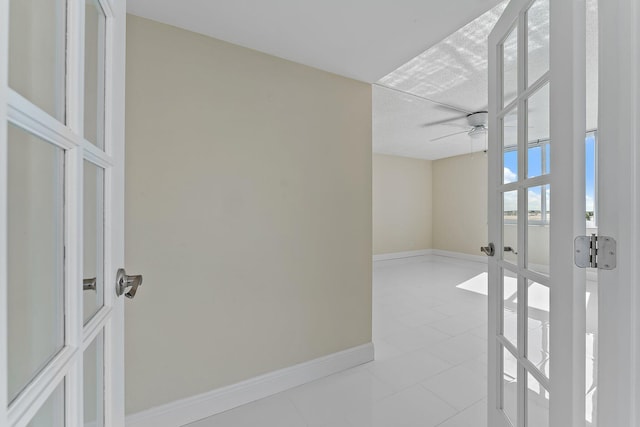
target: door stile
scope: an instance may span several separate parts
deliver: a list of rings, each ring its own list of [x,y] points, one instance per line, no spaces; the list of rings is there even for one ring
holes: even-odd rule
[[[500,183],[500,176],[496,171],[501,170],[501,165],[496,155],[490,155],[502,149],[498,146],[500,138],[495,134],[502,131],[496,108],[498,104],[499,90],[502,86],[499,74],[493,67],[502,68],[502,59],[500,44],[490,39],[488,53],[489,62],[488,101],[489,108],[488,123],[488,211],[488,236],[497,236],[497,242],[502,242],[502,233],[497,208],[499,201],[498,190]],[[502,310],[501,303],[496,296],[502,293],[502,281],[488,280],[488,362],[488,403],[488,425],[499,426],[497,416],[502,393],[498,377],[502,369],[502,362],[499,353],[499,343],[497,339],[501,326],[499,321],[498,310]],[[488,257],[488,271],[489,277],[499,277],[499,269],[496,261],[497,256]],[[499,243],[494,250],[501,253],[502,249]]]
[[[585,426],[585,360],[586,278],[585,271],[576,267],[573,258],[573,245],[574,237],[585,233],[584,161],[585,155],[584,137],[586,126],[586,54],[585,50],[586,18],[586,8],[584,0],[550,2],[550,71],[551,75],[550,106],[550,120],[551,138],[555,142],[551,162],[551,206],[562,206],[562,197],[572,196],[572,209],[556,209],[551,223],[550,244],[550,323],[553,329],[549,339],[553,360],[550,366],[550,419],[552,427]]]
[[[489,278],[494,277],[499,280],[488,280],[488,358],[489,362],[488,373],[488,425],[498,427],[509,425],[501,412],[503,397],[502,375],[504,367],[503,353],[501,349],[503,344],[499,336],[503,327],[501,313],[503,309],[503,302],[502,297],[504,284],[503,263],[498,261],[503,258],[503,229],[502,225],[503,209],[503,199],[501,191],[505,188],[502,181],[503,171],[502,160],[495,153],[502,152],[503,126],[501,125],[502,117],[503,82],[501,72],[503,65],[503,52],[502,43],[517,20],[518,4],[524,0],[517,0],[510,3],[503,13],[503,17],[512,18],[499,21],[497,26],[502,25],[500,29],[491,33],[489,44],[489,123],[488,137],[489,141],[488,172],[488,202],[489,206],[488,225],[488,236],[494,236],[495,254],[488,258],[488,268]],[[501,35],[501,40],[495,37],[496,33]]]
[[[125,265],[124,252],[124,205],[125,183],[125,97],[126,1],[108,1],[109,8],[104,7],[108,15],[106,61],[109,65],[106,70],[105,111],[105,147],[113,162],[113,167],[107,169],[105,177],[105,213],[105,305],[112,307],[111,319],[105,325],[104,344],[105,398],[105,426],[124,426],[125,407],[124,402],[125,389],[124,382],[125,369],[124,360],[124,298],[117,296],[114,290],[116,270]]]
[[[7,247],[8,237],[8,208],[7,204],[8,184],[8,166],[7,155],[8,151],[7,140],[7,125],[8,75],[8,61],[0,61],[0,311],[6,312],[7,303],[8,277],[7,263],[8,255]],[[8,342],[7,316],[0,316],[0,384],[7,384],[8,378],[8,363],[7,359],[8,351]],[[8,31],[9,21],[8,0],[0,0],[0,58],[8,58]],[[8,425],[8,390],[4,386],[0,388],[0,425]]]
[[[518,218],[517,229],[518,249],[517,262],[518,266],[517,285],[518,310],[517,315],[518,358],[522,361],[526,356],[526,347],[527,335],[526,331],[527,319],[527,300],[526,279],[520,272],[525,265],[527,248],[525,243],[528,232],[528,224],[521,218],[526,218],[527,208],[527,188],[521,183],[527,178],[527,162],[526,158],[527,146],[527,111],[525,98],[521,96],[526,90],[526,56],[527,28],[525,11],[519,10],[517,21],[518,27],[517,50],[518,54],[517,63],[517,112],[518,122],[517,135],[518,163]],[[526,427],[527,371],[522,363],[518,363],[517,372],[518,370],[517,427]],[[526,8],[530,6],[533,0],[528,0]]]
[[[66,151],[66,196],[65,200],[67,216],[65,225],[66,229],[66,270],[70,276],[66,278],[66,326],[69,335],[66,339],[66,344],[77,350],[75,362],[69,371],[65,386],[65,423],[72,427],[79,427],[83,425],[83,410],[84,406],[83,385],[83,296],[82,292],[83,274],[83,187],[84,179],[82,143]],[[83,115],[84,107],[84,36],[85,4],[84,0],[72,0],[67,2],[68,23],[67,38],[67,107],[66,111],[67,125],[75,135],[82,137],[84,125]]]
[[[66,188],[65,201],[66,206],[65,213],[65,272],[65,328],[66,332],[65,345],[74,350],[74,361],[68,372],[65,381],[65,425],[72,427],[81,426],[83,402],[82,387],[83,383],[82,376],[83,363],[82,348],[82,248],[83,241],[82,236],[83,219],[82,206],[82,151],[80,147],[67,150],[65,157],[65,174]]]

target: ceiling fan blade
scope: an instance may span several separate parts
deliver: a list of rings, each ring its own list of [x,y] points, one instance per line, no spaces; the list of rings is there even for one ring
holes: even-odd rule
[[[451,105],[442,103],[411,92],[409,92],[404,90],[378,83],[373,83],[373,85],[382,88],[386,89],[400,93],[420,99],[424,100],[436,105],[436,107],[441,107],[463,113],[467,114],[471,114],[473,112],[466,110],[466,109]]]
[[[469,126],[467,122],[466,124],[454,122],[450,122],[448,123],[442,123],[441,125],[445,126],[454,127],[462,129],[469,129]]]
[[[464,112],[468,114],[473,114],[474,110],[470,110],[464,107],[460,107],[446,103],[438,102],[434,107],[441,110],[453,111],[460,112]]]
[[[432,142],[440,140],[464,133],[468,133],[469,132],[468,130],[466,131],[458,132],[451,134],[432,139],[429,141]]]
[[[441,120],[438,121],[425,123],[420,126],[422,127],[427,127],[436,125],[447,124],[451,122],[457,121],[462,119],[466,119],[467,115],[463,115],[465,116],[461,116],[453,118]]]

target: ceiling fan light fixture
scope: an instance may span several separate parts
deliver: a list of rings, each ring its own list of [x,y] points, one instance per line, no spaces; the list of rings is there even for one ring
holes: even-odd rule
[[[472,129],[468,132],[468,135],[472,138],[479,138],[483,137],[486,133],[487,132],[487,128],[486,127],[482,125],[483,126],[477,126]]]

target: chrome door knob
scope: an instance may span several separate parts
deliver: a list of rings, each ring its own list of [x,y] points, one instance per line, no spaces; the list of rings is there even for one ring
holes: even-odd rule
[[[116,292],[118,296],[125,295],[126,297],[131,299],[135,297],[138,287],[142,285],[143,279],[142,275],[127,275],[125,270],[121,268],[117,271],[116,280]]]
[[[84,291],[89,290],[97,291],[96,281],[96,277],[92,277],[94,278],[83,279],[83,289]]]
[[[495,255],[495,247],[493,243],[489,243],[489,244],[490,245],[481,247],[481,252],[482,252],[486,255],[491,257]]]

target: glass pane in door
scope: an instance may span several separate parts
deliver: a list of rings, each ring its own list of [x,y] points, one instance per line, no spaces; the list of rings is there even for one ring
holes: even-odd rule
[[[528,85],[532,85],[549,70],[549,0],[536,0],[527,12],[527,48],[528,52],[527,61],[527,65]]]
[[[518,389],[518,363],[516,358],[512,355],[510,351],[503,347],[502,350],[503,358],[502,393],[502,410],[513,426],[517,426],[517,401]]]
[[[503,282],[503,336],[517,348],[518,343],[517,336],[518,326],[517,322],[518,314],[518,305],[517,296],[518,282],[517,275],[504,269]]]
[[[506,192],[503,195],[503,259],[514,264],[517,264],[518,232],[518,190]]]
[[[510,183],[518,181],[518,160],[517,137],[518,126],[517,113],[517,108],[515,108],[506,114],[502,121],[503,132],[502,136],[503,144],[503,167],[504,171],[503,180],[504,184]]]
[[[28,424],[27,427],[65,427],[65,380],[56,388],[47,400]]]
[[[549,427],[549,392],[530,374],[528,374],[527,395],[527,426],[536,427]]]
[[[549,320],[550,298],[549,288],[532,280],[528,280],[527,287],[527,359],[542,373],[548,377],[549,373],[550,353],[550,325]]]
[[[85,425],[100,427],[104,426],[104,343],[103,334],[101,331],[93,342],[87,348],[84,353],[84,372],[83,379],[84,383],[83,387],[84,391],[84,421]]]
[[[64,154],[63,150],[10,124],[8,130],[8,248],[8,326],[8,393],[10,402],[64,345],[64,210]]]
[[[85,74],[84,129],[85,139],[104,150],[105,92],[106,18],[98,0],[86,0],[85,19]]]
[[[517,44],[518,46],[517,26],[515,26],[505,40],[502,46],[502,52],[503,100],[503,107],[505,107],[515,100],[518,92],[517,90],[518,74],[518,59]]]
[[[65,122],[66,42],[66,0],[9,0],[9,86],[30,101],[61,122]]]
[[[547,275],[549,274],[550,222],[550,194],[549,185],[548,185],[527,188],[527,268],[532,271]]]
[[[529,178],[550,174],[550,148],[549,84],[546,84],[527,100],[528,148],[527,153],[527,177]]]
[[[84,265],[83,276],[84,283],[83,290],[83,315],[84,323],[91,319],[104,304],[104,184],[104,171],[101,167],[84,160],[84,224],[83,261]]]

